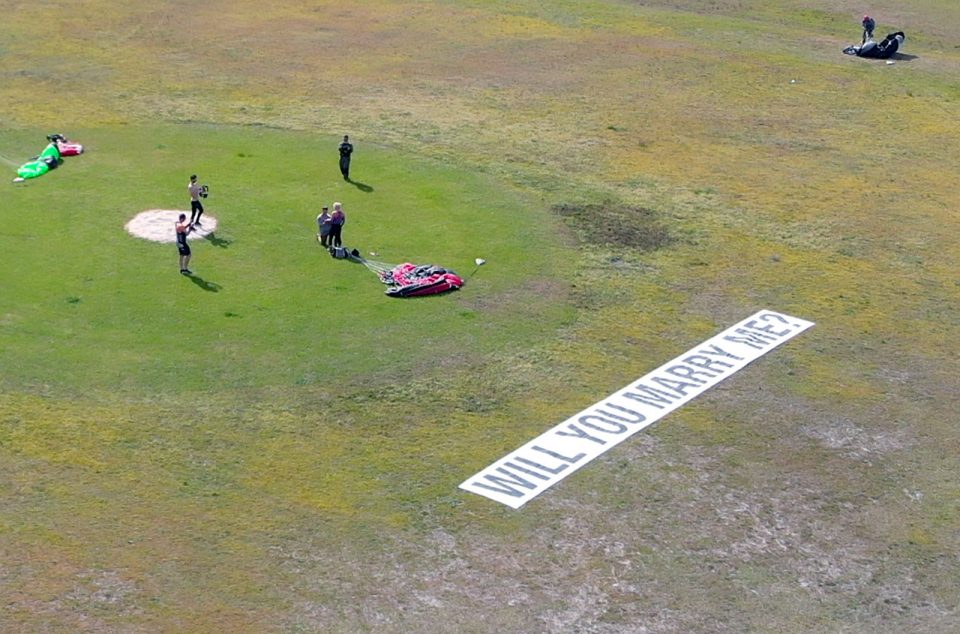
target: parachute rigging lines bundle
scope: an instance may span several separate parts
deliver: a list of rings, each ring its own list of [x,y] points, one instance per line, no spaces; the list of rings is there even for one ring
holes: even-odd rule
[[[350,258],[363,264],[370,270],[377,274],[378,278],[389,287],[385,292],[390,297],[413,297],[438,294],[456,290],[463,286],[465,280],[449,269],[433,265],[419,265],[408,263],[393,265],[364,259],[355,248],[348,254]]]

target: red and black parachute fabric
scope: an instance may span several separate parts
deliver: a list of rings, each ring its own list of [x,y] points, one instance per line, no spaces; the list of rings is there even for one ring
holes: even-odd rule
[[[434,265],[420,265],[409,263],[395,265],[369,260],[361,256],[357,249],[348,250],[341,248],[344,257],[363,264],[370,270],[375,273],[382,282],[387,285],[386,294],[392,297],[418,297],[446,293],[460,289],[466,281],[450,269]]]
[[[381,281],[387,285],[386,295],[393,297],[413,297],[438,294],[458,290],[464,284],[464,280],[453,271],[434,265],[417,265],[410,263],[404,263],[387,270],[378,272]]]

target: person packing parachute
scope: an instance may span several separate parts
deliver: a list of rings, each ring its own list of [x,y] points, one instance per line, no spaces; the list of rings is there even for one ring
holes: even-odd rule
[[[868,15],[864,15],[861,24],[863,29],[862,40],[861,44],[865,44],[868,39],[872,40],[876,24],[875,20]]]

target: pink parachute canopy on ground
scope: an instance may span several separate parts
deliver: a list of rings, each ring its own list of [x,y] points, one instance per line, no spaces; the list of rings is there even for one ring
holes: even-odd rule
[[[389,286],[386,294],[393,297],[410,297],[437,294],[459,289],[464,283],[463,279],[452,271],[433,265],[417,265],[410,263],[404,263],[380,274],[380,279]]]
[[[379,279],[389,287],[385,292],[390,297],[414,297],[440,294],[460,289],[466,281],[453,271],[436,265],[418,265],[411,263],[395,265],[364,259],[356,248],[351,250],[343,247],[330,247],[330,253],[335,258],[344,258],[362,264],[378,275]],[[477,258],[478,267],[486,261]]]

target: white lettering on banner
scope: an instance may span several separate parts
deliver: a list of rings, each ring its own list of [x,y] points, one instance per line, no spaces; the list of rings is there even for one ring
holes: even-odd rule
[[[764,309],[646,375],[634,383],[559,424],[462,483],[459,488],[484,496],[513,508],[518,508],[587,463],[684,404],[781,344],[811,327],[814,323]]]

